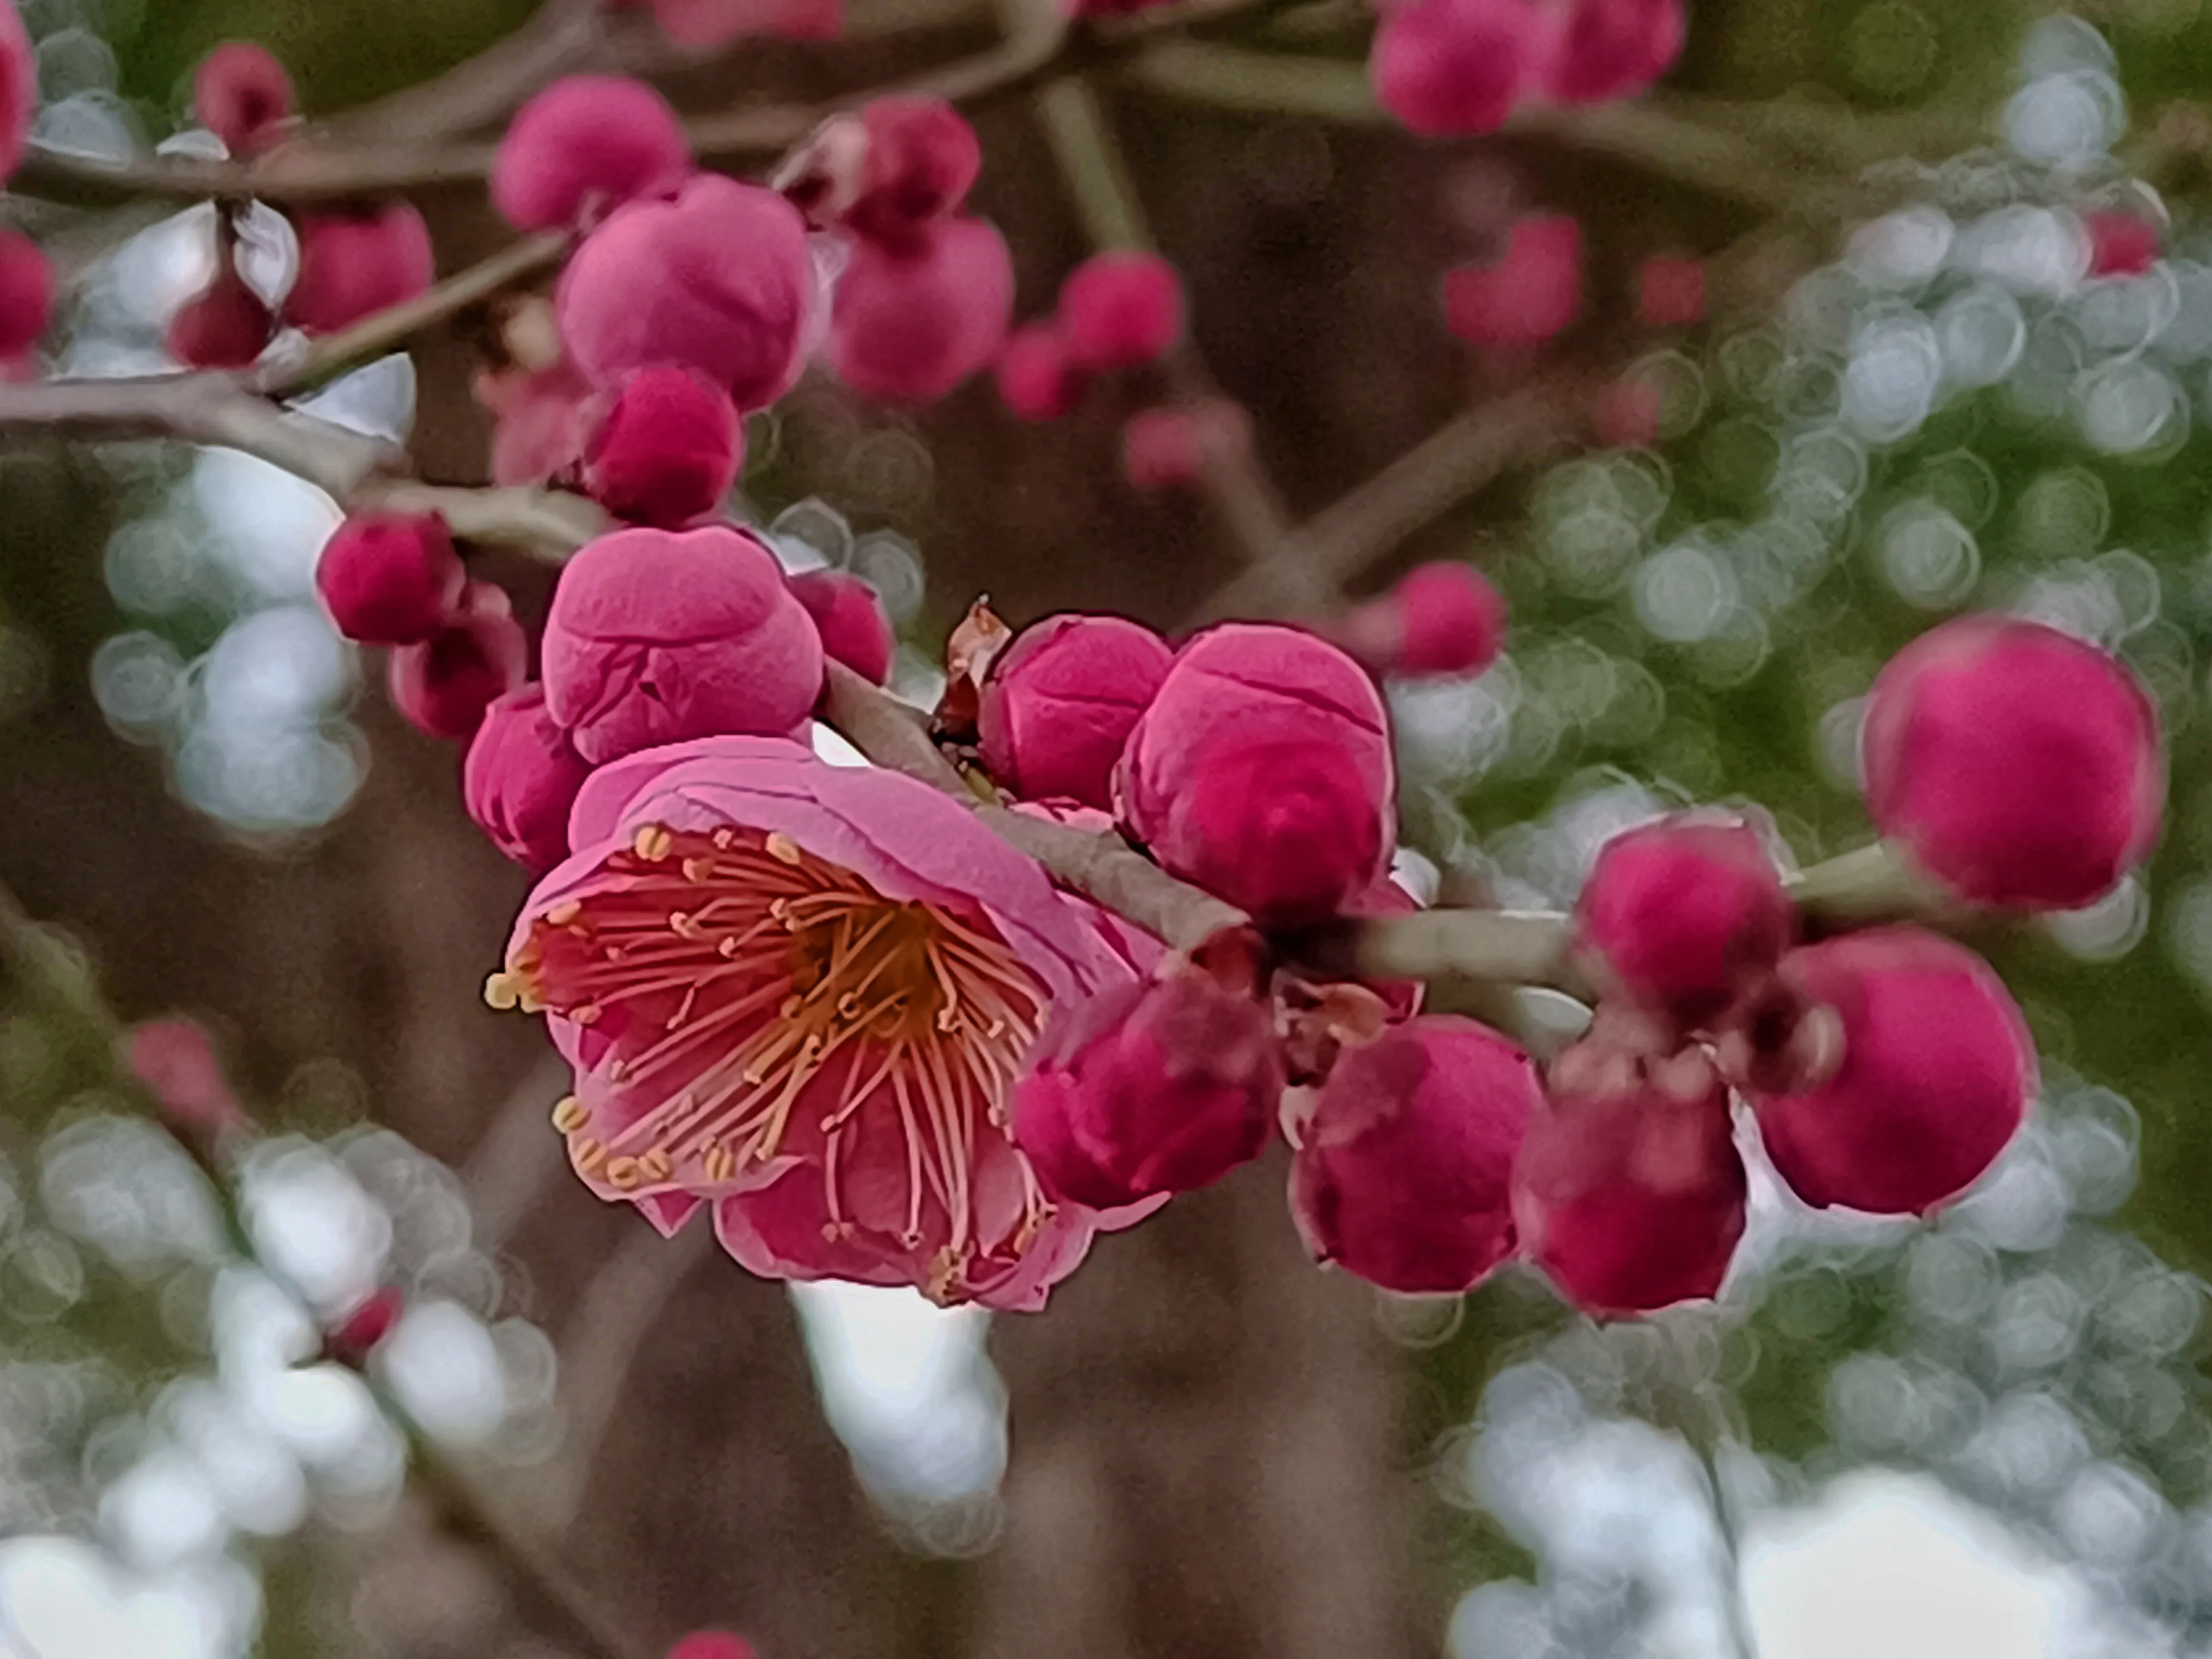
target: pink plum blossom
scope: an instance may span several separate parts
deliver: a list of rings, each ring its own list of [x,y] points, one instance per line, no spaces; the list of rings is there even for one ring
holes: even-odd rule
[[[1002,349],[995,370],[996,383],[1002,402],[1018,419],[1032,422],[1050,421],[1069,413],[1081,395],[1085,378],[1073,363],[1054,324],[1033,323],[1015,330]]]
[[[1101,810],[1111,807],[1111,777],[1130,733],[1166,676],[1174,654],[1164,640],[1145,626],[1119,616],[1069,614],[1049,617],[1025,630],[997,658],[981,693],[977,723],[983,763],[998,783],[1017,794],[1034,798],[1064,798]]]
[[[2089,275],[2094,277],[2142,276],[2152,269],[2160,252],[2160,228],[2141,215],[2123,210],[2103,210],[2083,215],[2083,226],[2088,236],[2091,252]]]
[[[1006,339],[1013,306],[1014,280],[1011,255],[998,229],[981,219],[955,218],[920,228],[909,240],[890,244],[856,240],[833,303],[824,354],[832,370],[847,386],[869,395],[903,402],[933,402],[991,363]]]
[[[0,231],[0,359],[16,359],[29,352],[45,333],[52,317],[55,282],[51,265],[44,252],[28,238],[11,231]]]
[[[410,203],[393,202],[376,210],[323,210],[301,216],[298,221],[299,271],[284,306],[287,319],[309,334],[332,333],[370,314],[416,297],[429,289],[434,276],[434,256],[428,228],[419,211]]]
[[[316,568],[316,586],[339,635],[358,643],[404,646],[426,639],[457,613],[468,580],[443,517],[429,515],[363,514],[344,520],[325,544]]]
[[[521,686],[527,676],[528,641],[502,590],[491,583],[471,582],[454,616],[422,641],[402,646],[392,652],[388,667],[388,687],[392,703],[410,722],[428,735],[455,740],[470,738],[496,700]]]
[[[623,383],[585,450],[584,482],[588,493],[613,515],[631,522],[672,530],[712,511],[726,499],[741,469],[744,449],[744,428],[728,394],[684,367],[665,366],[641,369]]]
[[[513,118],[495,154],[489,185],[493,206],[519,229],[535,230],[577,224],[635,197],[673,190],[691,169],[690,150],[679,119],[659,93],[642,82],[616,76],[576,75],[557,80],[526,102]]]
[[[967,119],[942,98],[897,94],[870,100],[858,113],[864,140],[863,161],[854,198],[841,218],[854,233],[879,242],[908,242],[920,238],[925,228],[958,211],[979,174],[981,162],[980,143]]]
[[[36,55],[14,0],[0,0],[0,183],[12,176],[20,164],[40,100]]]
[[[274,314],[226,259],[207,289],[179,307],[172,318],[165,338],[169,354],[188,368],[239,369],[253,364],[273,337],[277,325]]]
[[[1681,50],[1686,29],[1683,0],[1572,0],[1542,75],[1546,92],[1561,102],[1589,104],[1611,101],[1644,93],[1670,68]]]
[[[532,684],[503,696],[490,705],[468,749],[463,768],[463,799],[470,816],[502,854],[540,874],[568,856],[568,818],[576,796],[591,770],[547,710],[542,685]]]
[[[1185,306],[1182,283],[1173,266],[1157,254],[1138,250],[1113,250],[1093,255],[1069,275],[1060,291],[1057,330],[1071,362],[1080,368],[1100,373],[1138,368],[1158,361],[1178,341],[1183,330]]]

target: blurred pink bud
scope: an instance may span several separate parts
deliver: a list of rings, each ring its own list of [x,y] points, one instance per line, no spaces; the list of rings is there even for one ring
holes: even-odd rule
[[[826,655],[877,685],[886,684],[890,677],[896,642],[877,590],[861,578],[842,571],[819,570],[791,577],[789,587],[814,623]]]
[[[917,238],[930,224],[957,212],[981,171],[981,147],[969,123],[943,99],[896,94],[871,100],[858,112],[864,140],[859,190],[841,218],[853,231],[872,240],[902,242]]]
[[[1744,1229],[1747,1192],[1747,1171],[1733,1140],[1729,1093],[1716,1079],[1705,1095],[1686,1098],[1656,1087],[1605,1095],[1556,1094],[1534,1113],[1513,1173],[1513,1212],[1522,1249],[1578,1309],[1600,1316],[1637,1314],[1717,1294]]]
[[[1537,65],[1551,27],[1543,13],[1528,0],[1410,0],[1386,12],[1374,41],[1369,65],[1370,80],[1382,106],[1414,133],[1441,135],[1493,132],[1504,125]]]
[[[1600,443],[1611,448],[1645,448],[1657,441],[1661,434],[1662,401],[1658,387],[1647,378],[1632,374],[1615,379],[1598,392],[1592,411],[1592,428]]]
[[[404,1297],[398,1288],[386,1285],[353,1309],[328,1334],[325,1343],[330,1358],[337,1363],[358,1370],[366,1364],[370,1355],[391,1334],[404,1310]]]
[[[1081,368],[1103,372],[1141,367],[1159,360],[1181,337],[1185,319],[1182,285],[1173,266],[1155,253],[1117,249],[1098,253],[1083,262],[1066,280],[1059,295],[1058,330],[1072,362]]]
[[[996,368],[996,384],[1003,403],[1019,419],[1033,422],[1049,421],[1067,414],[1081,395],[1085,378],[1073,364],[1054,323],[1034,323],[1013,331],[1001,352]]]
[[[1512,225],[1503,256],[1492,265],[1462,265],[1446,272],[1443,301],[1449,330],[1458,338],[1483,346],[1533,345],[1553,338],[1571,326],[1580,312],[1583,282],[1582,230],[1578,221],[1566,215],[1530,215]]]
[[[2106,210],[2086,213],[2082,221],[2091,245],[2089,275],[2094,277],[2139,276],[2148,272],[2161,252],[2160,228],[2140,215],[2124,210]]]
[[[757,1659],[757,1650],[740,1636],[723,1632],[704,1631],[691,1633],[678,1640],[667,1654],[666,1659]]]
[[[695,174],[672,200],[640,199],[619,208],[587,236],[565,268],[556,289],[556,304],[562,337],[579,369],[593,385],[610,388],[640,368],[670,364],[691,368],[728,391],[741,412],[765,407],[787,391],[801,372],[816,282],[803,219],[775,192],[715,174]]]
[[[498,212],[520,230],[545,229],[577,224],[635,197],[673,189],[691,169],[691,154],[679,119],[659,93],[641,81],[617,76],[575,75],[557,80],[526,102],[514,117],[495,153],[489,179],[490,199]]]
[[[1390,1027],[1370,1044],[1345,1048],[1312,1101],[1310,1115],[1298,1127],[1290,1191],[1294,1218],[1314,1255],[1386,1288],[1408,1293],[1457,1293],[1474,1287],[1511,1255],[1516,1240],[1510,1200],[1512,1164],[1541,1092],[1534,1069],[1524,1053],[1498,1033],[1460,1016],[1424,1015]]]
[[[1449,561],[1424,564],[1405,575],[1386,595],[1352,611],[1328,630],[1330,637],[1374,673],[1413,677],[1468,676],[1480,673],[1496,659],[1504,642],[1507,613],[1503,598],[1482,574],[1461,562]]]
[[[569,811],[590,770],[546,708],[542,684],[530,684],[501,696],[490,705],[468,749],[463,768],[463,799],[469,815],[504,855],[540,875],[567,856]]]
[[[15,232],[0,231],[0,357],[15,358],[27,352],[43,337],[51,319],[53,297],[53,275],[47,258],[36,243]]]
[[[408,202],[393,202],[379,210],[352,212],[331,210],[301,215],[298,219],[299,272],[283,307],[288,319],[309,334],[332,333],[367,316],[418,296],[430,287],[434,278],[434,256],[428,228],[419,211]]]
[[[456,617],[421,642],[399,647],[391,653],[387,678],[391,700],[404,717],[426,734],[458,741],[471,738],[495,700],[521,686],[527,676],[528,641],[514,617],[505,592],[492,583],[470,582]]]
[[[131,1028],[127,1037],[126,1062],[130,1072],[151,1095],[162,1117],[177,1127],[197,1131],[220,1129],[245,1121],[246,1115],[228,1083],[209,1034],[194,1021],[175,1017],[143,1021]]]
[[[199,63],[193,78],[193,108],[200,123],[217,137],[233,156],[245,157],[266,149],[280,134],[294,107],[294,94],[289,77],[281,63],[262,46],[249,41],[228,41],[214,47]]]
[[[1005,340],[1013,307],[1014,278],[1010,252],[997,228],[982,220],[956,217],[918,228],[911,240],[891,245],[859,239],[836,289],[824,354],[833,372],[848,386],[879,398],[927,403],[942,397],[994,361]]]
[[[1629,97],[1646,90],[1672,66],[1684,43],[1686,23],[1682,0],[1573,0],[1556,41],[1543,79],[1549,95],[1565,103],[1601,103]]]
[[[1638,319],[1647,326],[1657,328],[1686,326],[1703,321],[1707,307],[1707,283],[1703,263],[1692,258],[1655,256],[1644,260],[1637,273]]]
[[[1949,939],[1917,928],[1897,927],[1847,934],[1792,951],[1781,962],[1781,978],[1807,1001],[1832,1009],[1842,1023],[1841,1063],[1825,1084],[1796,1094],[1753,1097],[1765,1148],[1783,1178],[1808,1203],[1883,1212],[1922,1212],[1957,1194],[1984,1173],[2017,1131],[2036,1086],[2036,1055],[2025,1022],[2002,982],[1981,958]]]
[[[1328,917],[1383,873],[1393,847],[1395,775],[1387,715],[1373,680],[1346,653],[1303,630],[1273,624],[1230,623],[1206,631],[1185,644],[1127,742],[1113,784],[1121,823],[1163,866],[1246,910],[1265,926],[1297,925]]]
[[[1576,907],[1577,941],[1631,997],[1693,1030],[1709,1022],[1773,969],[1794,932],[1795,910],[1758,830],[1733,815],[1692,811],[1673,815],[1616,835],[1602,847]]]
[[[489,470],[494,483],[508,486],[538,483],[580,465],[594,399],[592,388],[564,356],[545,368],[481,371],[471,386],[477,399],[493,416]]]
[[[787,734],[807,717],[822,688],[823,647],[813,623],[790,592],[775,556],[751,534],[728,526],[712,526],[678,533],[635,527],[603,536],[572,558],[562,574],[547,618],[543,643],[543,675],[548,707],[585,758],[597,766],[644,749],[718,734]]]
[[[1135,488],[1145,490],[1194,483],[1212,467],[1243,458],[1250,448],[1250,419],[1242,406],[1226,398],[1209,398],[1189,404],[1144,409],[1130,417],[1123,428],[1121,463],[1125,477]]]
[[[2078,908],[2104,895],[2149,853],[2160,833],[2165,782],[2158,717],[2150,697],[2126,665],[2094,646],[2037,622],[1997,614],[1973,614],[1943,623],[1907,645],[1880,672],[1869,699],[1862,744],[1868,811],[1881,831],[1960,897],[1979,903],[2033,909]]]
[[[276,319],[270,309],[226,261],[207,289],[179,307],[172,319],[165,339],[170,355],[186,368],[205,369],[240,369],[252,365],[258,357],[276,331]]]
[[[977,720],[983,763],[998,783],[1015,794],[1033,799],[1063,798],[1110,811],[1112,775],[1129,735],[1167,674],[1174,653],[1158,635],[1139,623],[1117,616],[1063,614],[1045,619],[1025,630],[996,659],[982,690]]]
[[[36,54],[13,0],[0,0],[0,183],[12,176],[20,163],[40,100]]]
[[[363,514],[343,520],[325,545],[316,568],[317,588],[339,634],[357,643],[402,646],[424,640],[453,617],[460,605],[467,578],[443,518],[434,514],[416,516]]]
[[[1270,1010],[1250,989],[1233,989],[1201,968],[1187,964],[1169,969],[1150,982],[1120,986],[1091,999],[1055,1007],[1014,1093],[1014,1136],[1050,1195],[1107,1211],[1207,1185],[1258,1155],[1276,1121],[1286,1075]]]
[[[651,0],[656,20],[667,39],[681,47],[714,47],[744,37],[760,35],[800,40],[835,39],[842,27],[842,0]]]
[[[715,508],[726,497],[741,468],[744,447],[744,428],[727,394],[684,368],[669,366],[641,370],[626,380],[585,453],[584,483],[592,497],[618,519],[662,528],[677,528]]]

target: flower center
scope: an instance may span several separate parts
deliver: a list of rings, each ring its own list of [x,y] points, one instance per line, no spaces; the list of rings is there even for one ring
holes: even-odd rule
[[[891,1228],[905,1247],[940,1244],[932,1275],[951,1296],[974,1253],[1022,1249],[1049,1210],[1030,1176],[1012,1235],[987,1237],[973,1179],[982,1134],[1006,1140],[1006,1099],[1047,1005],[1042,987],[979,913],[885,897],[861,878],[774,834],[677,831],[648,825],[606,866],[605,884],[542,915],[486,991],[494,1005],[547,1009],[613,1040],[604,1074],[628,1106],[618,1126],[572,1097],[555,1113],[578,1168],[624,1192],[723,1186],[780,1157],[821,1164],[826,1237],[835,1240],[878,1218],[852,1214],[845,1170],[848,1150],[872,1131],[894,1130],[904,1147],[903,1212]]]

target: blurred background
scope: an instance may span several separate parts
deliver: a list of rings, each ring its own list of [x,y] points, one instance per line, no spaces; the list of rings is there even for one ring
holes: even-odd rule
[[[1413,879],[1513,904],[1565,904],[1607,834],[1679,801],[1761,802],[1807,863],[1867,838],[1854,781],[1858,701],[1889,652],[1960,608],[2024,609],[2117,648],[2158,692],[2172,743],[2172,812],[2157,860],[2105,904],[1984,939],[2035,1027],[2046,1085],[2030,1129],[1971,1196],[1929,1226],[1812,1215],[1756,1170],[1753,1231],[1721,1304],[1600,1328],[1516,1274],[1460,1301],[1394,1298],[1304,1262],[1270,1160],[1102,1245],[1042,1316],[937,1312],[908,1292],[757,1282],[694,1232],[667,1243],[570,1180],[544,1115],[562,1080],[538,1031],[480,1001],[525,884],[463,817],[453,751],[405,728],[315,605],[312,568],[338,510],[315,489],[238,453],[147,444],[0,452],[0,878],[21,905],[0,959],[0,1654],[9,1659],[634,1659],[706,1626],[744,1632],[767,1659],[1189,1656],[1229,1659],[2114,1659],[2212,1655],[2212,1411],[2202,1376],[2212,1174],[2212,8],[2197,0],[2104,0],[2065,14],[2008,0],[1697,0],[1683,64],[1650,101],[1462,144],[1412,141],[1367,104],[1362,9],[1311,0],[1127,58],[1089,77],[1092,169],[1034,98],[985,107],[979,208],[1008,234],[1030,316],[1099,235],[1144,228],[1188,281],[1194,355],[1174,371],[1250,410],[1255,465],[1219,495],[1135,492],[1119,472],[1120,422],[1153,391],[1132,385],[1048,427],[1018,424],[981,381],[920,414],[887,411],[815,379],[755,424],[742,505],[794,567],[844,566],[876,584],[908,645],[899,689],[927,702],[945,633],[980,592],[1017,626],[1054,608],[1117,609],[1170,630],[1220,612],[1324,611],[1430,557],[1480,561],[1514,605],[1508,656],[1479,680],[1395,689]],[[28,0],[48,146],[103,157],[182,148],[190,67],[220,39],[264,40],[325,114],[422,80],[526,22],[515,0]],[[158,370],[167,319],[206,280],[210,207],[64,213],[8,202],[75,272],[53,369],[83,376]],[[1002,20],[961,0],[853,0],[852,39],[826,46],[750,41],[659,76],[687,112],[829,96],[990,46]],[[1535,210],[1578,215],[1590,257],[1583,321],[1540,353],[1471,355],[1445,333],[1437,283]],[[321,393],[320,413],[406,442],[429,479],[485,477],[477,337],[457,330]],[[195,1020],[264,1137],[222,1193],[118,1084],[115,1021]],[[1707,261],[1711,315],[1674,331],[1638,321],[1632,276],[1654,254]],[[478,191],[421,191],[447,271],[501,243]],[[2157,226],[2164,252],[2141,275],[2092,277],[2094,215]],[[1639,388],[1650,444],[1600,447],[1589,410],[1620,382]],[[398,1318],[361,1373],[320,1336],[367,1304]],[[550,573],[501,556],[482,562],[536,616]],[[1251,535],[1251,502],[1310,532],[1285,550]]]

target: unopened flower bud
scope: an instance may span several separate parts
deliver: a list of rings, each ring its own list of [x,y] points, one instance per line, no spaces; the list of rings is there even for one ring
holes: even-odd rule
[[[1133,621],[1115,616],[1065,614],[1045,619],[1023,632],[997,657],[981,695],[977,722],[983,763],[998,783],[1018,795],[1036,799],[1064,798],[1098,809],[1111,809],[1111,776],[1130,733],[1168,673],[1173,653],[1159,635]]]
[[[1546,91],[1560,102],[1589,104],[1612,101],[1644,92],[1665,73],[1680,52],[1686,29],[1682,0],[1571,0],[1563,27],[1545,65],[1542,77]]]
[[[287,319],[309,334],[333,333],[367,316],[420,295],[430,287],[434,276],[434,255],[428,228],[419,211],[410,203],[393,202],[378,210],[349,212],[335,210],[303,214],[298,221],[299,264],[296,279],[284,303]]]
[[[13,1],[0,7],[0,183],[13,175],[20,163],[40,99],[37,55]]]
[[[1328,630],[1332,638],[1373,673],[1411,677],[1468,676],[1480,673],[1496,659],[1504,641],[1507,613],[1503,598],[1486,579],[1469,566],[1457,562],[1437,562],[1416,568],[1382,597],[1355,609]]]
[[[919,228],[910,239],[892,244],[859,240],[836,289],[825,351],[831,369],[843,383],[870,396],[904,402],[928,402],[942,397],[994,361],[1006,338],[1015,295],[1012,262],[1005,240],[994,227],[981,220],[955,217]]]
[[[599,764],[647,748],[718,734],[787,734],[806,718],[821,690],[823,650],[813,623],[788,589],[775,556],[755,537],[732,526],[714,526],[678,533],[636,527],[605,535],[577,554],[563,570],[548,615],[542,647],[546,704],[586,761]]]
[[[1000,395],[1009,411],[1024,421],[1040,422],[1058,418],[1070,411],[1081,394],[1085,377],[1074,366],[1054,325],[1036,322],[1016,330],[1008,338],[997,362],[995,378]]]
[[[165,338],[170,355],[186,368],[204,369],[240,369],[256,362],[274,335],[277,322],[270,309],[226,261],[207,289],[179,307],[172,319]]]
[[[246,1115],[227,1080],[211,1039],[204,1029],[191,1020],[174,1017],[143,1021],[131,1027],[126,1040],[125,1060],[131,1073],[148,1090],[163,1118],[176,1127],[195,1132],[218,1130],[245,1121]]]
[[[2107,210],[2087,213],[2082,219],[2091,247],[2089,275],[2094,277],[2142,276],[2148,271],[2156,262],[2161,248],[2159,228],[2140,215],[2126,210]]]
[[[1425,1015],[1391,1027],[1374,1042],[1343,1051],[1299,1127],[1290,1191],[1293,1214],[1315,1255],[1386,1288],[1407,1293],[1459,1293],[1479,1283],[1512,1254],[1516,1239],[1510,1204],[1511,1167],[1541,1093],[1534,1067],[1522,1050],[1495,1031],[1458,1016]]]
[[[1241,405],[1230,399],[1216,398],[1143,410],[1130,416],[1123,427],[1121,459],[1122,473],[1132,486],[1142,491],[1194,484],[1211,469],[1239,459],[1250,451],[1250,418]]]
[[[403,646],[392,652],[387,684],[393,704],[410,722],[428,735],[455,740],[467,739],[475,732],[492,703],[523,684],[527,675],[528,641],[502,591],[492,583],[470,582],[456,616],[419,643]]]
[[[532,683],[502,696],[490,705],[469,747],[463,768],[463,799],[469,815],[503,854],[539,874],[550,869],[567,855],[569,811],[590,770],[545,707],[543,687]]]
[[[193,77],[193,107],[199,122],[219,139],[232,156],[246,157],[268,148],[278,137],[293,111],[294,94],[289,77],[281,63],[262,46],[248,41],[228,41],[217,46],[200,61]]]
[[[1370,77],[1380,104],[1411,131],[1431,135],[1488,133],[1502,126],[1540,64],[1551,27],[1544,14],[1527,0],[1408,0],[1387,11],[1376,33],[1369,64]]]
[[[404,1297],[398,1287],[384,1286],[357,1305],[329,1333],[325,1343],[331,1359],[357,1370],[366,1364],[372,1352],[390,1335],[404,1310]]]
[[[1881,1212],[1922,1212],[1956,1194],[1984,1173],[2019,1128],[2037,1083],[2033,1046],[2019,1010],[1996,975],[1978,957],[1950,939],[1918,929],[1901,926],[1847,934],[1790,952],[1778,970],[1784,982],[1809,1003],[1832,1009],[1841,1022],[1842,1058],[1826,1083],[1800,1093],[1753,1097],[1765,1148],[1784,1180],[1807,1202]]]
[[[489,182],[492,205],[517,229],[534,230],[574,225],[638,196],[674,189],[692,167],[690,148],[678,118],[656,89],[623,76],[575,75],[557,80],[526,102],[514,117],[494,155]]]
[[[896,641],[876,589],[860,577],[841,571],[818,570],[792,576],[789,588],[813,620],[826,654],[876,685],[885,684],[890,678]]]
[[[957,111],[942,99],[898,94],[872,100],[858,112],[865,141],[858,191],[842,216],[847,226],[859,234],[878,241],[896,242],[916,239],[924,228],[958,210],[981,170],[981,149],[973,128]]]
[[[1962,898],[1978,903],[2034,909],[2081,908],[2106,893],[2149,853],[2160,832],[2165,786],[2156,710],[2146,691],[2124,665],[2087,642],[2026,618],[1985,614],[1958,617],[1924,634],[1893,658],[1877,678],[1868,702],[1863,741],[1867,805],[1876,826],[1923,869]]]
[[[741,468],[744,447],[744,428],[727,394],[685,368],[665,366],[641,370],[625,381],[586,450],[584,482],[592,497],[617,518],[659,528],[677,528],[713,510],[726,497]]]
[[[1085,261],[1065,281],[1059,297],[1058,328],[1071,360],[1079,367],[1096,373],[1132,368],[1156,362],[1175,344],[1183,331],[1184,301],[1181,280],[1172,266],[1157,254],[1122,249],[1099,253]]]
[[[373,514],[349,518],[338,526],[323,549],[316,569],[317,588],[339,635],[358,643],[401,646],[422,641],[453,617],[461,604],[467,577],[443,518],[434,514],[414,516]]]
[[[1580,312],[1583,283],[1582,231],[1578,221],[1566,215],[1528,215],[1510,228],[1504,252],[1494,264],[1462,265],[1446,272],[1443,299],[1448,328],[1458,338],[1487,347],[1534,345],[1553,338],[1572,325]]]
[[[20,357],[38,343],[51,320],[53,296],[52,270],[45,252],[33,240],[15,232],[0,231],[0,359],[11,360]]]

